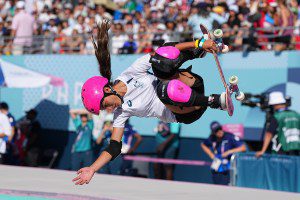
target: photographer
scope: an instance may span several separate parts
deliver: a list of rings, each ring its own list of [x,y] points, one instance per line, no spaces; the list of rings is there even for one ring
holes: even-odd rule
[[[201,147],[206,154],[213,160],[211,167],[212,178],[214,184],[223,185],[228,185],[230,181],[230,172],[229,174],[230,166],[230,161],[232,154],[246,151],[246,147],[245,143],[236,136],[231,133],[223,131],[222,125],[219,122],[215,121],[210,124],[211,131],[211,135],[202,143],[201,142]]]
[[[257,152],[256,155],[258,157],[262,156],[266,151],[272,139],[272,151],[273,153],[289,155],[300,155],[300,117],[298,113],[287,109],[286,100],[284,97],[283,93],[279,92],[272,92],[269,96],[269,106],[272,106],[274,110],[274,115],[270,119],[269,123],[267,125],[262,150]]]

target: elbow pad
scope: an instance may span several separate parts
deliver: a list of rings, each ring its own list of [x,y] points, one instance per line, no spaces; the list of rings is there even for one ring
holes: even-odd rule
[[[104,151],[105,151],[111,155],[112,157],[111,161],[112,161],[121,153],[122,143],[123,142],[119,142],[115,140],[110,140],[110,144],[109,145]]]

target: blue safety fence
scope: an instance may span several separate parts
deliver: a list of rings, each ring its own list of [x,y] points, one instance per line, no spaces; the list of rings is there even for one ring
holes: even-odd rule
[[[234,185],[242,187],[258,188],[263,189],[278,190],[282,191],[295,192],[300,192],[300,157],[296,156],[274,155],[266,154],[259,158],[256,158],[254,153],[240,153],[242,154],[237,154],[232,162],[234,172],[232,177],[235,181]]]

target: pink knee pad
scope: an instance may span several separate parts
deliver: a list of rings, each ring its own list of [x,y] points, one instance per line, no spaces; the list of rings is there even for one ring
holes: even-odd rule
[[[155,52],[161,56],[162,56],[169,59],[174,59],[178,58],[178,57],[180,53],[180,52],[176,47],[170,46],[165,46],[163,47],[159,47]]]
[[[192,93],[192,89],[189,86],[178,80],[171,80],[168,84],[167,88],[167,92],[168,96],[172,101],[177,102],[184,103],[188,102],[190,98]]]

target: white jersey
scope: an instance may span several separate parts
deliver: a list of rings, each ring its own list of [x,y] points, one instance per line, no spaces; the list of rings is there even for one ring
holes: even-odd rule
[[[148,72],[151,67],[150,59],[150,55],[148,54],[138,59],[126,70],[116,79],[122,81],[127,87],[127,91],[124,97],[123,96],[124,103],[114,111],[114,120],[113,127],[125,127],[125,121],[132,116],[143,117],[155,117],[165,122],[176,122],[175,115],[161,102],[156,93],[156,86],[158,81],[156,77]]]
[[[0,133],[4,134],[9,137],[11,134],[11,128],[10,124],[9,119],[7,116],[0,112]],[[6,153],[6,141],[2,138],[0,138],[0,153],[2,154]]]

